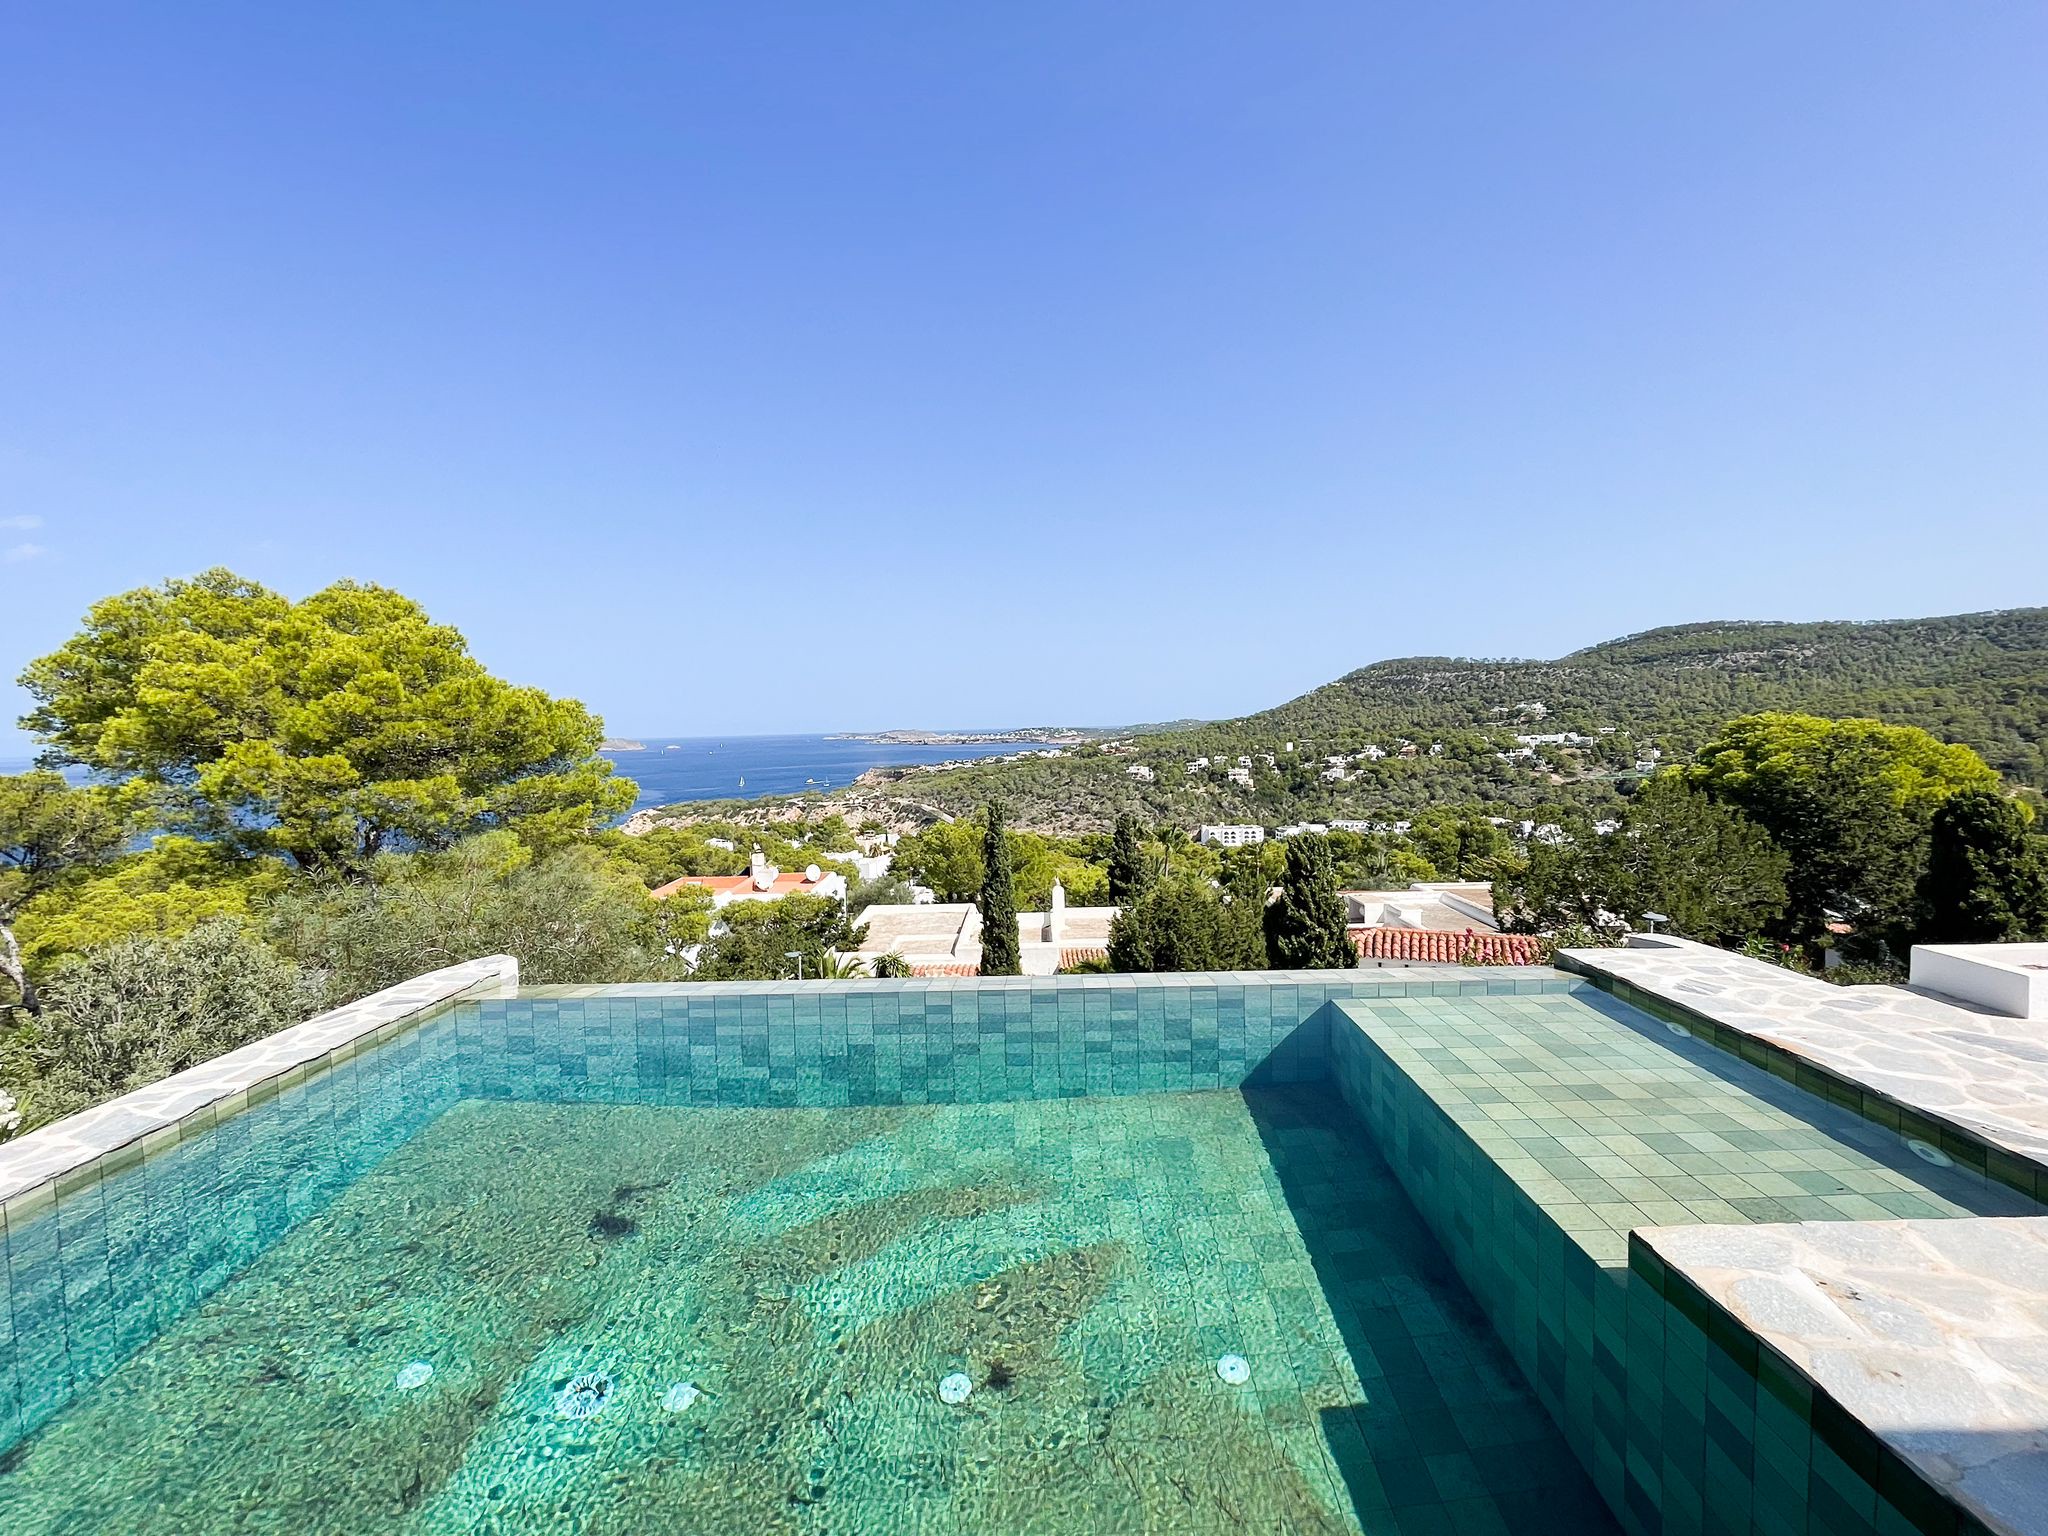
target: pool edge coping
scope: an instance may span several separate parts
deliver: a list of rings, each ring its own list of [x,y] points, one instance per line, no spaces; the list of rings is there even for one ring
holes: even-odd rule
[[[499,954],[430,971],[318,1015],[0,1145],[0,1230],[43,1209],[71,1190],[185,1138],[189,1131],[208,1131],[220,1121],[421,1022],[429,1014],[463,998],[505,995],[517,989],[519,967],[516,958]]]

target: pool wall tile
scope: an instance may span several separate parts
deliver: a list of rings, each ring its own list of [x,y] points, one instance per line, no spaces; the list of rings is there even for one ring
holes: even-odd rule
[[[1543,1144],[1565,1094],[1527,1063],[1528,1118],[1532,1133],[1519,1140],[1472,1131],[1475,1116],[1460,1124],[1390,1053],[1389,1042],[1442,1075],[1436,1089],[1480,1105],[1491,1101],[1425,1013],[1400,1004],[1394,1029],[1382,1009],[1331,1009],[1330,1066],[1340,1097],[1365,1126],[1624,1530],[1635,1536],[1756,1531],[1796,1536],[1872,1536],[1878,1532],[1956,1532],[1965,1516],[1888,1452],[1803,1375],[1631,1236],[1623,1253],[1596,1257],[1610,1238],[1606,1220],[1577,1220],[1574,1200],[1572,1170],[1532,1165],[1532,1180],[1555,1174],[1556,1201],[1541,1203],[1505,1167]],[[2000,1204],[2000,1192],[1949,1179],[1953,1194]],[[1847,1138],[1857,1133],[1824,1111],[1809,1111]],[[1503,1057],[1516,1051],[1511,1039],[1492,1042]]]
[[[5,1327],[0,1348],[0,1450],[39,1427],[68,1402],[225,1283],[298,1222],[313,1216],[360,1175],[456,1101],[460,1010],[436,1015],[381,1045],[278,1085],[225,1119],[212,1106],[173,1135],[159,1133],[68,1174],[54,1201],[10,1203],[6,1212]]]

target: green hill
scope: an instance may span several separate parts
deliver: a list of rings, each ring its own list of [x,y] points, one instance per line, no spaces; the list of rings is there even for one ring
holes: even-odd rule
[[[1683,757],[1732,716],[1768,709],[1882,718],[1972,745],[2014,782],[2048,788],[2048,607],[1914,620],[1822,623],[1719,622],[1676,626],[1615,639],[1552,661],[1411,658],[1373,663],[1268,711],[1233,720],[1128,737],[1123,748],[1091,746],[1065,756],[891,775],[896,793],[950,811],[967,810],[994,792],[1009,798],[1018,824],[1050,831],[1101,830],[1124,808],[1161,820],[1275,822],[1396,816],[1431,804],[1490,802],[1506,808],[1612,801],[1642,754]],[[1565,733],[1594,738],[1590,745],[1525,747],[1514,736]],[[1350,757],[1370,747],[1387,757],[1346,763],[1342,782],[1324,779],[1330,756]],[[1242,755],[1253,758],[1251,785],[1230,782],[1225,771]],[[1128,772],[1134,764],[1151,769],[1150,782]]]

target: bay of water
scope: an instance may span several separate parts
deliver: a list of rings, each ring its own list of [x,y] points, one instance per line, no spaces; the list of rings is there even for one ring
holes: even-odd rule
[[[958,744],[922,746],[833,739],[813,734],[720,738],[632,738],[643,741],[646,749],[605,753],[621,775],[633,779],[641,789],[636,808],[707,799],[742,798],[842,788],[869,768],[994,756],[1018,750],[1017,744]]]
[[[745,798],[841,788],[869,768],[994,756],[1019,750],[1018,744],[903,745],[828,738],[819,734],[703,738],[639,738],[645,749],[602,753],[640,787],[635,809],[695,800]],[[24,773],[32,764],[26,759],[0,759],[0,773]]]

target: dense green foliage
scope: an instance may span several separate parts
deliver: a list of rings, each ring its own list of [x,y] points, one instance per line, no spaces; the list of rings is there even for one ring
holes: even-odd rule
[[[1357,957],[1347,935],[1346,917],[1326,839],[1312,833],[1288,840],[1279,893],[1265,909],[1265,933],[1268,962],[1273,969],[1347,968],[1355,964]]]
[[[324,977],[279,955],[232,920],[214,918],[172,938],[135,935],[59,965],[45,983],[42,1015],[8,1036],[0,1053],[0,1077],[22,1105],[24,1130],[77,1111],[284,1028],[318,1011],[328,991]]]
[[[1208,971],[1235,968],[1236,962],[1224,904],[1211,886],[1183,875],[1169,875],[1149,885],[1128,908],[1122,910],[1112,924],[1108,946],[1109,969],[1119,972]]]
[[[1057,833],[1101,831],[1127,811],[1150,823],[1261,822],[1407,816],[1432,806],[1484,806],[1496,814],[1523,815],[1560,803],[1600,817],[1616,813],[1642,744],[1655,743],[1667,762],[1684,760],[1731,718],[1778,709],[1915,726],[1973,748],[2007,780],[2036,790],[2048,788],[2048,608],[1883,623],[1705,624],[1659,630],[1598,645],[1553,662],[1401,659],[1366,667],[1277,708],[1240,719],[1129,737],[1126,751],[1082,750],[913,775],[905,781],[920,801],[957,813],[1001,793],[1021,826]],[[1595,737],[1593,747],[1539,747],[1534,761],[1502,761],[1515,733],[1569,732]],[[1341,783],[1321,778],[1326,755],[1355,753],[1369,743],[1388,752],[1383,759],[1350,765]],[[1221,768],[1248,756],[1251,784],[1233,784]],[[1134,761],[1156,770],[1150,783],[1125,774]],[[1520,713],[1525,702],[1544,705],[1541,717]],[[1417,744],[1414,757],[1399,755],[1403,741]]]
[[[770,902],[735,902],[719,913],[724,932],[706,943],[691,977],[701,980],[749,980],[791,978],[798,974],[798,961],[790,957],[792,952],[802,955],[802,975],[811,978],[838,974],[828,952],[851,946],[851,931],[841,904],[821,897],[794,895]]]
[[[1581,816],[1569,819],[1554,837],[1531,842],[1524,857],[1503,859],[1494,878],[1495,907],[1507,929],[1548,934],[1567,928],[1612,936],[1660,923],[1664,930],[1712,944],[1741,941],[1776,921],[1784,906],[1787,859],[1760,827],[1672,774],[1648,781],[1630,803],[1617,828],[1603,835]]]
[[[982,945],[980,973],[985,976],[1012,976],[1021,974],[1020,937],[1009,847],[1005,833],[1005,812],[1001,801],[992,801],[985,807],[982,850],[983,874],[978,906],[982,922]]]
[[[1787,857],[1785,908],[1773,934],[1791,943],[1812,945],[1835,919],[1852,927],[1851,951],[1904,953],[1917,923],[1916,888],[1926,858],[1929,822],[1935,809],[1945,798],[1963,789],[1998,789],[1999,777],[1968,747],[1939,742],[1922,730],[1865,720],[1826,720],[1804,715],[1769,713],[1731,721],[1702,748],[1684,778],[1711,798],[1739,811],[1763,830]]]
[[[298,880],[272,905],[268,935],[283,953],[321,971],[341,997],[356,997],[440,967],[500,952],[518,957],[523,978],[536,983],[680,979],[686,971],[668,951],[702,940],[708,928],[709,897],[692,889],[657,903],[631,874],[591,846],[566,847],[536,855],[512,834],[499,831],[468,840],[443,853],[382,856],[352,878],[330,875]]]
[[[1945,943],[1994,943],[2048,936],[2048,843],[2033,835],[2026,807],[1994,791],[1970,788],[1950,796],[1933,812],[1926,866],[1918,887],[1922,941]]]
[[[1006,828],[1005,835],[1015,899],[1021,910],[1044,910],[1056,878],[1065,888],[1069,905],[1105,905],[1109,896],[1102,838],[1057,838]],[[986,813],[979,811],[953,821],[936,823],[898,841],[891,871],[932,890],[940,902],[977,901],[985,879]]]
[[[516,827],[531,844],[546,845],[587,834],[631,806],[635,790],[595,754],[602,723],[578,703],[499,681],[470,656],[461,636],[394,591],[343,582],[296,603],[224,570],[106,598],[90,610],[81,634],[27,667],[20,680],[36,703],[23,723],[42,739],[51,765],[79,764],[119,784],[122,806],[144,824],[253,853],[279,853],[305,869],[349,865],[395,848],[441,848],[491,827]]]

